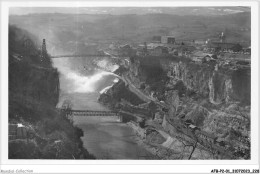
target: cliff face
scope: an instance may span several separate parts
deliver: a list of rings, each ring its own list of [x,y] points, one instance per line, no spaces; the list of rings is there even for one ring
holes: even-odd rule
[[[9,150],[8,155],[10,159],[56,159],[95,158],[83,148],[83,144],[80,138],[83,134],[81,130],[73,126],[63,113],[59,113],[56,109],[56,105],[59,99],[59,75],[56,68],[55,70],[52,66],[49,56],[43,57],[33,41],[30,34],[16,27],[10,26],[9,29],[9,70],[8,74],[9,78]],[[23,132],[21,137],[21,128],[18,129],[18,124],[23,126],[22,127]]]
[[[126,85],[122,80],[119,80],[119,82],[115,83],[112,87],[105,92],[106,93],[101,94],[98,100],[101,103],[107,106],[112,109],[117,109],[118,105],[121,101],[122,99],[134,105],[138,105],[139,104],[144,103],[138,96],[130,91]]]
[[[221,67],[216,63],[208,63],[198,64],[184,59],[184,60],[172,58],[173,59],[167,58],[145,57],[147,58],[132,58],[130,69],[130,77],[137,83],[145,82],[147,84],[155,91],[160,93],[162,89],[162,85],[165,85],[165,90],[176,89],[180,92],[185,95],[193,93],[209,99],[212,104],[216,104],[232,102],[237,102],[242,103],[246,105],[250,105],[250,83],[251,83],[250,79],[251,77],[249,68],[239,68],[231,71],[229,67],[221,66]]]
[[[31,110],[36,112],[37,109],[42,110],[46,106],[55,107],[58,101],[59,97],[59,75],[57,70],[52,67],[50,59],[47,54],[47,56],[42,58],[41,52],[35,48],[37,48],[36,44],[33,40],[31,35],[25,31],[10,25],[9,32],[9,72],[8,76],[9,84],[9,96],[10,110],[9,119],[16,117],[16,115],[20,115],[21,110],[21,106],[25,108],[25,110]],[[36,113],[35,117],[27,116],[32,118],[38,119]]]
[[[164,57],[136,57],[131,60],[128,76],[136,86],[140,85],[140,90],[149,95],[158,101],[164,102],[169,106],[167,114],[170,122],[174,122],[177,120],[187,121],[220,140],[226,143],[232,146],[232,150],[237,157],[246,159],[250,158],[250,128],[250,108],[251,82],[250,67],[234,65],[224,65],[219,62],[196,63],[185,59]],[[151,73],[154,69],[156,73]],[[173,129],[173,134],[177,134]],[[153,82],[152,78],[156,79]]]
[[[17,63],[13,63],[9,68],[9,81],[10,99],[12,99],[12,97],[22,97],[25,102],[34,102],[32,101],[45,103],[52,106],[56,106],[59,96],[59,75],[56,69],[51,69],[35,67],[25,63],[19,63],[21,62]]]
[[[250,104],[250,77],[251,79],[250,73],[250,69],[246,69],[228,70],[227,67],[218,68],[217,64],[214,66],[206,64],[202,64],[188,63],[178,62],[180,63],[171,63],[168,68],[168,73],[173,81],[181,80],[187,88],[203,96],[208,98],[211,103],[215,104],[219,104],[224,102],[228,103],[229,102],[237,102],[246,104]]]

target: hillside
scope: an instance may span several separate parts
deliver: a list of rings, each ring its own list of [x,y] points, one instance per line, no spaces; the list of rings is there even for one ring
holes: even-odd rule
[[[9,78],[9,142],[9,151],[8,153],[9,159],[70,159],[89,158],[93,159],[94,157],[87,152],[82,146],[83,144],[80,138],[83,134],[81,130],[73,126],[63,113],[61,113],[55,108],[59,98],[59,74],[57,70],[53,68],[49,57],[41,57],[41,52],[34,43],[38,39],[28,32],[20,29],[14,26],[9,26],[9,70],[8,74]],[[21,132],[17,130],[22,124],[25,128],[21,137]]]
[[[250,42],[251,32],[250,12],[242,12],[240,13],[221,15],[211,15],[207,16],[195,15],[190,15],[182,16],[174,14],[160,14],[156,13],[150,14],[134,14],[118,15],[96,14],[66,14],[56,13],[19,15],[11,15],[9,19],[11,24],[14,24],[39,36],[39,38],[45,38],[50,41],[47,46],[51,52],[68,50],[72,51],[76,47],[75,43],[81,43],[79,42],[87,43],[120,41],[121,42],[142,42],[151,40],[154,35],[173,35],[179,40],[217,38],[219,34],[223,31],[227,34],[227,41],[232,42],[236,42],[241,41],[246,42]]]

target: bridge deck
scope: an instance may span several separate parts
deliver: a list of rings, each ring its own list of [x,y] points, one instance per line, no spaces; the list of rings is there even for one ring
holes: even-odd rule
[[[51,58],[75,58],[90,57],[111,57],[116,58],[120,57],[120,58],[124,57],[128,57],[126,56],[121,55],[123,56],[120,55],[115,56],[113,55],[95,55],[88,54],[84,55],[59,55],[49,57]]]
[[[75,116],[118,116],[118,112],[112,111],[101,111],[85,110],[71,110],[61,109],[64,111],[68,114],[73,114]]]
[[[109,55],[57,55],[55,56],[51,56],[51,58],[55,58],[70,57],[112,57]]]

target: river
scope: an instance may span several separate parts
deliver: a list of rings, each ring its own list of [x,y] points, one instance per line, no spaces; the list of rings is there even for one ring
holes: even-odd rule
[[[68,58],[54,59],[53,63],[60,73],[60,85],[61,93],[58,106],[59,108],[65,100],[70,101],[73,109],[92,110],[109,110],[98,102],[97,100],[102,90],[114,84],[117,80],[117,76],[111,72],[119,66],[112,64],[107,59],[103,60],[90,60]],[[72,118],[75,125],[83,130],[84,134],[82,138],[84,147],[98,159],[148,159],[152,155],[142,147],[137,144],[137,138],[133,130],[127,124],[119,122],[118,118],[114,117],[77,117]],[[98,66],[93,66],[92,62],[94,62]]]

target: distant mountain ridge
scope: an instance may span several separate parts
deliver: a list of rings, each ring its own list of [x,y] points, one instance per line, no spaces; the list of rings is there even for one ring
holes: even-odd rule
[[[172,14],[159,13],[143,14],[108,15],[106,14],[73,14],[49,13],[22,15],[12,15],[8,18],[10,23],[26,30],[36,35],[40,38],[47,38],[47,47],[54,43],[48,50],[49,52],[56,51],[62,47],[62,49],[73,53],[76,43],[99,43],[104,41],[108,42],[133,43],[151,41],[153,36],[168,35],[172,35],[178,40],[206,39],[210,38],[214,38],[218,39],[221,32],[225,32],[227,41],[230,42],[250,42],[251,38],[251,14],[249,11],[225,15],[201,16],[197,15],[183,16]]]

